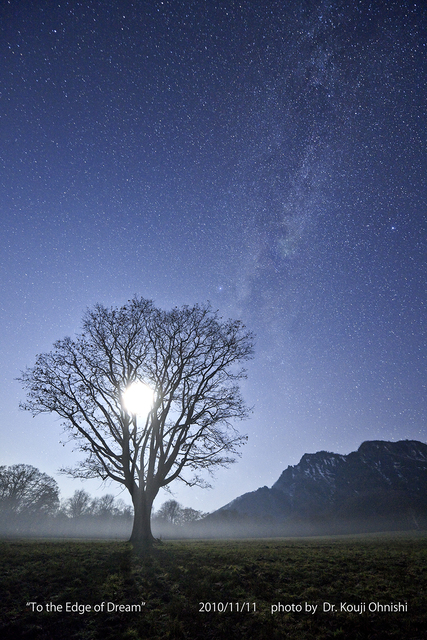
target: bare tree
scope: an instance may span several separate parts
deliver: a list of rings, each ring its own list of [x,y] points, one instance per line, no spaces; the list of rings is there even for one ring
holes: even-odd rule
[[[20,406],[34,414],[54,412],[63,418],[65,427],[87,457],[73,469],[64,470],[75,477],[111,479],[124,485],[130,493],[134,507],[134,520],[131,541],[136,546],[150,545],[153,539],[150,520],[153,501],[161,488],[179,478],[190,486],[208,484],[198,473],[230,464],[246,439],[232,427],[233,420],[244,418],[249,414],[237,383],[246,375],[240,364],[253,356],[253,335],[238,321],[224,321],[207,305],[184,306],[167,312],[154,307],[151,301],[135,297],[123,306],[107,308],[99,304],[85,313],[82,333],[74,339],[66,338],[55,343],[52,351],[38,356],[35,366],[22,373],[20,379],[27,390],[27,401]],[[125,408],[124,392],[137,381],[147,384],[154,392],[152,406],[143,419]]]
[[[65,507],[65,511],[68,516],[72,518],[79,518],[83,516],[92,514],[93,510],[93,501],[89,493],[82,489],[78,489],[80,490],[75,490],[74,494],[66,501]]]
[[[55,513],[59,506],[59,491],[56,481],[51,477],[31,465],[17,464],[8,467],[0,466],[0,511],[1,529],[12,531],[22,523],[26,523],[27,527],[35,521]]]
[[[178,525],[182,525],[199,520],[207,514],[188,507],[184,507],[174,499],[164,502],[158,511],[156,512],[155,517],[158,521],[170,524]]]
[[[208,515],[207,513],[200,511],[190,507],[184,507],[181,512],[180,519],[180,523],[183,524],[191,523],[201,519]]]
[[[68,517],[74,519],[81,519],[82,517],[87,521],[94,518],[103,519],[118,517],[123,517],[127,518],[132,512],[132,508],[126,504],[122,499],[116,499],[114,495],[110,494],[106,494],[100,497],[93,498],[87,491],[81,489],[75,490],[74,494],[63,503],[62,509],[62,513]]]
[[[175,500],[169,500],[164,502],[156,514],[157,518],[162,521],[171,524],[177,524],[180,522],[180,518],[182,510],[182,506]]]
[[[106,494],[99,498],[95,498],[92,502],[92,512],[98,517],[104,518],[107,517],[112,517],[118,514],[119,510],[116,505],[116,501],[114,495],[110,494]]]

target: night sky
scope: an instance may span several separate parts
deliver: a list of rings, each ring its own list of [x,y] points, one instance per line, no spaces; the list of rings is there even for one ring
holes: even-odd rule
[[[26,395],[15,378],[57,339],[77,333],[85,309],[97,303],[120,306],[137,293],[163,308],[208,301],[226,317],[239,318],[257,335],[256,350],[243,391],[254,412],[248,421],[235,425],[250,437],[237,464],[218,472],[213,491],[172,486],[176,498],[185,505],[209,512],[243,493],[274,483],[289,464],[296,464],[304,453],[324,450],[347,454],[367,439],[427,439],[426,338],[427,215],[426,89],[427,9],[424,2],[374,0],[257,2],[253,1],[92,1],[2,0],[0,53],[1,433],[0,464],[28,463],[57,478],[64,498],[81,486],[94,493],[118,492],[118,486],[70,480],[56,471],[82,458],[62,433],[59,419],[45,415],[34,418],[17,408]]]

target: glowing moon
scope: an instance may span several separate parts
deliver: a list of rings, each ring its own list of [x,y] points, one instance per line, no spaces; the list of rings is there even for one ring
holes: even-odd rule
[[[140,381],[136,381],[128,386],[122,395],[122,401],[125,409],[129,414],[133,414],[144,417],[149,413],[152,408],[154,400],[154,391],[146,384]]]

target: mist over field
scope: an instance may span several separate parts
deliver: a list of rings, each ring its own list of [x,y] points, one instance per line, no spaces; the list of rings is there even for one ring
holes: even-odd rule
[[[411,515],[381,516],[368,518],[364,517],[331,521],[323,520],[277,522],[272,520],[258,520],[243,516],[231,511],[222,517],[208,516],[202,520],[184,525],[176,525],[169,523],[160,523],[154,519],[152,529],[154,537],[161,540],[243,539],[251,538],[312,537],[330,535],[347,535],[378,532],[419,531],[427,531],[427,517],[415,523]],[[54,538],[107,539],[128,540],[132,529],[132,518],[82,518],[77,521],[65,521],[61,519],[53,519],[42,521],[36,521],[29,517],[19,519],[19,524],[7,522],[0,518],[0,538],[34,539],[39,538]]]
[[[366,441],[355,451],[345,455],[322,451],[312,454],[304,454],[299,463],[284,470],[271,488],[265,486],[236,498],[211,514],[184,506],[174,499],[167,500],[151,516],[153,534],[156,539],[238,538],[336,535],[388,531],[427,531],[427,443],[406,440],[397,442]],[[129,539],[134,518],[133,509],[109,493],[96,499],[83,489],[77,490],[70,498],[61,501],[56,481],[28,464],[0,468],[0,536],[32,536]]]

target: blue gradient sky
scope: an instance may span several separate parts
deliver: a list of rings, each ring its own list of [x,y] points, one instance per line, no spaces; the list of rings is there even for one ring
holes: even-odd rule
[[[71,442],[63,447],[60,424],[54,416],[32,417],[17,409],[25,394],[14,379],[57,339],[77,333],[85,308],[96,303],[122,304],[136,292],[165,308],[209,300],[226,317],[241,318],[257,335],[256,355],[243,391],[255,410],[251,419],[239,426],[250,438],[238,463],[218,474],[212,491],[171,486],[178,501],[209,512],[241,494],[275,482],[287,464],[296,464],[304,453],[324,449],[346,454],[368,439],[426,439],[426,278],[427,274],[426,175],[426,86],[427,14],[423,2],[144,2],[12,0],[1,3],[0,77],[1,371],[0,464],[28,463],[57,478],[64,498],[83,485],[57,474],[58,468],[80,459]],[[83,486],[92,493],[117,492],[90,481]]]

